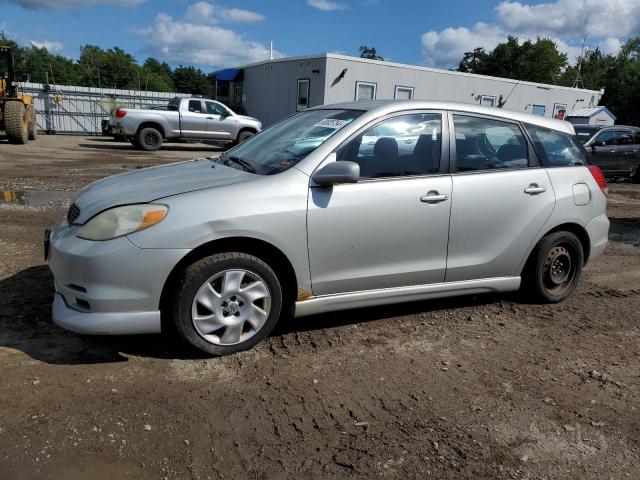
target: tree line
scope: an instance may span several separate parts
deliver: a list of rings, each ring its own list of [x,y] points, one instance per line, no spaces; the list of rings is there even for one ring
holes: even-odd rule
[[[608,107],[617,117],[618,123],[640,125],[640,35],[629,39],[616,55],[606,55],[598,49],[588,51],[577,62],[570,63],[567,55],[559,51],[555,42],[550,39],[542,38],[521,42],[515,37],[509,36],[507,41],[499,44],[490,52],[481,47],[465,53],[458,66],[457,71],[557,85],[572,86],[576,80],[580,64],[582,82],[580,86],[589,89],[598,90],[604,87],[605,91],[600,103]],[[201,70],[192,66],[173,67],[150,56],[140,66],[132,55],[117,47],[106,49],[93,45],[81,46],[79,59],[74,60],[33,45],[24,47],[7,37],[4,32],[0,31],[0,44],[9,45],[15,49],[17,61],[16,72],[18,81],[109,88],[135,89],[196,94],[213,96],[213,81]],[[374,47],[362,46],[359,51],[362,57],[383,60]]]
[[[45,48],[32,45],[24,47],[8,37],[0,30],[0,44],[12,47],[16,61],[16,79],[19,81],[104,88],[112,88],[196,94],[210,96],[213,92],[212,82],[202,70],[192,66],[180,66],[173,68],[165,62],[149,56],[140,66],[131,54],[118,47],[103,49],[97,46],[88,44],[81,47],[79,57],[75,61],[62,55],[51,53]]]
[[[494,49],[488,52],[481,47],[465,53],[457,69],[459,71],[556,85],[573,86],[578,78],[578,71],[580,67],[580,87],[595,90],[606,89],[600,104],[606,106],[616,115],[618,124],[640,125],[640,40],[640,36],[630,38],[615,55],[606,55],[598,49],[588,50],[574,63],[570,63],[566,54],[559,51],[555,42],[549,39],[539,38],[535,41],[527,40],[521,43],[514,37],[509,36],[506,42],[498,44]]]

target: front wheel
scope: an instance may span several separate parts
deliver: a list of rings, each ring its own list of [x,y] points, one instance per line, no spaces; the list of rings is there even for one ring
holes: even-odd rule
[[[550,234],[542,238],[533,251],[523,273],[523,280],[522,291],[534,300],[543,303],[557,303],[565,299],[575,290],[583,269],[584,255],[581,242],[573,233],[564,231]]]
[[[251,131],[248,131],[244,130],[246,131],[241,131],[238,135],[236,142],[236,144],[239,144],[247,140],[255,135],[255,133]]]
[[[251,348],[261,341],[272,331],[278,320],[282,309],[282,288],[276,275],[269,265],[254,256],[238,252],[229,252],[217,254],[201,259],[186,269],[176,288],[173,306],[173,318],[179,334],[193,347],[205,353],[213,355],[227,355]]]

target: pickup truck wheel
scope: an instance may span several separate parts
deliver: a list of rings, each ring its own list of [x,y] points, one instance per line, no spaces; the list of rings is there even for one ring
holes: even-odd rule
[[[139,147],[147,151],[155,151],[161,148],[162,144],[162,136],[160,132],[156,129],[151,127],[140,129],[137,139]]]
[[[180,336],[196,349],[211,355],[227,355],[251,348],[265,338],[273,329],[281,315],[283,294],[279,279],[269,265],[257,257],[239,252],[225,252],[206,257],[187,267],[177,285],[173,300],[173,319]]]
[[[639,184],[640,182],[640,164],[638,165],[637,165],[634,172],[632,173],[631,178],[632,183]]]
[[[247,140],[255,135],[255,133],[251,131],[243,131],[238,134],[238,136],[235,144],[239,144]]]
[[[522,292],[538,303],[557,303],[568,297],[575,289],[581,276],[584,262],[584,255],[581,242],[572,232],[560,231],[549,234],[541,239],[532,252],[522,275]]]

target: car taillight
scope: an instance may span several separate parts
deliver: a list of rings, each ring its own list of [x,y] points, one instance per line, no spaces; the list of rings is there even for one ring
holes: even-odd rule
[[[596,182],[606,197],[608,194],[608,190],[607,183],[605,177],[603,173],[599,167],[593,165],[589,165],[588,168]]]
[[[127,113],[127,111],[123,109],[116,109],[115,114],[116,117],[119,118],[125,117]]]

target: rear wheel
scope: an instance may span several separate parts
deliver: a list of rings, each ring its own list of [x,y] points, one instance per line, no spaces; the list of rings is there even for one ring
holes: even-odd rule
[[[162,134],[156,129],[151,127],[147,127],[140,130],[137,137],[138,146],[144,150],[149,151],[155,151],[161,148],[162,144]]]
[[[5,126],[7,137],[10,143],[17,144],[26,144],[29,136],[29,117],[25,105],[20,101],[12,100],[14,101],[6,101],[4,114]]]
[[[543,303],[557,303],[565,299],[575,290],[583,269],[584,257],[582,245],[579,239],[572,232],[556,232],[543,237],[532,252],[523,275],[523,293],[529,295],[533,300]]]
[[[38,135],[36,117],[36,112],[35,108],[32,104],[29,109],[30,117],[29,127],[28,132],[28,136],[29,140],[36,140]]]
[[[267,336],[276,325],[282,309],[282,289],[278,278],[269,265],[254,256],[238,252],[230,252],[213,255],[198,261],[186,269],[178,284],[173,303],[173,317],[178,333],[193,347],[210,355],[226,355],[251,348]]]
[[[631,176],[631,180],[632,182],[637,184],[640,183],[640,164],[638,165],[637,165],[634,171]]]

